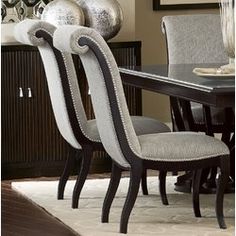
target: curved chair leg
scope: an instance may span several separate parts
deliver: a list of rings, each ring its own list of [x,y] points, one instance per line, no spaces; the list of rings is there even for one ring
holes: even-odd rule
[[[166,179],[167,171],[160,171],[159,174],[159,190],[161,197],[161,198],[163,205],[169,205],[166,193]]]
[[[217,187],[216,198],[216,214],[219,226],[221,227],[219,228],[225,229],[227,228],[224,220],[223,207],[224,191],[227,184],[230,170],[230,161],[228,156],[228,158],[224,156],[224,157],[221,158],[221,165],[220,167],[221,173],[219,176]]]
[[[141,162],[137,162],[134,166],[131,167],[130,173],[130,177],[128,193],[126,199],[122,212],[121,216],[120,225],[120,233],[127,233],[127,229],[129,217],[135,203],[139,189],[141,177],[142,175],[142,167]]]
[[[143,169],[142,178],[141,184],[142,188],[143,195],[148,195],[147,182],[147,169]]]
[[[112,169],[111,176],[108,188],[103,204],[101,222],[104,223],[108,223],[109,220],[109,216],[111,205],[115,196],[117,189],[119,185],[122,172],[121,168],[119,168],[113,161],[112,163]]]
[[[69,152],[65,165],[62,175],[60,177],[58,185],[57,199],[60,200],[64,198],[64,192],[65,186],[69,177],[70,174],[75,162],[75,158],[78,152],[78,150],[71,148],[69,151]]]
[[[92,157],[93,153],[93,150],[91,146],[87,146],[89,147],[83,147],[83,156],[80,171],[77,178],[76,183],[74,187],[72,198],[72,208],[78,208],[80,194],[83,187],[88,174]]]
[[[192,196],[193,206],[195,217],[201,217],[200,207],[199,202],[199,195],[200,187],[201,177],[202,169],[201,169],[194,171],[193,175],[193,179],[192,190],[193,188]]]

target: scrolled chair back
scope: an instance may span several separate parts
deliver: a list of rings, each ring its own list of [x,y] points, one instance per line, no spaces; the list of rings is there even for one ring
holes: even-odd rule
[[[67,26],[61,26],[55,31],[53,40],[54,46],[63,52],[69,52],[79,55],[83,65],[90,89],[92,101],[98,128],[101,140],[108,154],[112,157],[115,162],[124,167],[128,167],[131,163],[133,158],[140,154],[140,145],[132,124],[126,102],[123,88],[117,64],[107,44],[98,32],[91,28],[69,25]]]
[[[87,132],[87,119],[82,102],[76,72],[73,63],[72,56],[68,53],[62,53],[53,47],[52,42],[53,35],[56,27],[45,21],[27,19],[17,24],[14,31],[14,35],[17,41],[21,42],[21,43],[38,47],[44,66],[47,80],[50,97],[51,102],[57,126],[61,134],[70,145],[77,149],[81,149],[81,138],[80,131],[89,138]],[[58,60],[62,61],[61,65],[58,64]]]

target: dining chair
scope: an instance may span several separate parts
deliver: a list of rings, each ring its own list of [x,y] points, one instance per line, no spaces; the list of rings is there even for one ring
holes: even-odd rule
[[[72,208],[78,208],[80,194],[88,173],[92,156],[94,151],[105,150],[101,142],[97,127],[96,120],[87,120],[81,97],[78,81],[71,54],[69,53],[62,53],[53,46],[52,41],[53,34],[56,28],[49,23],[39,20],[32,20],[28,19],[21,22],[16,25],[14,34],[16,39],[22,43],[38,47],[44,65],[51,102],[57,126],[62,136],[71,146],[71,152],[66,162],[64,170],[60,178],[58,186],[58,199],[63,199],[65,186],[68,179],[78,151],[82,151],[82,163],[74,189],[72,200]],[[142,116],[132,116],[132,122],[135,128],[136,135],[163,132],[169,132],[170,128],[160,121],[150,118]],[[142,189],[144,194],[148,194],[146,179],[146,170],[143,170]],[[165,176],[160,181],[160,186],[163,198],[166,199],[165,190]]]
[[[162,30],[165,36],[167,49],[168,64],[205,64],[210,63],[227,64],[229,59],[224,48],[221,26],[220,14],[202,14],[192,15],[186,15],[164,16],[162,19]],[[172,121],[174,130],[183,130],[200,131],[212,136],[216,133],[222,133],[222,140],[230,147],[230,141],[231,133],[234,132],[234,112],[230,109],[223,109],[211,107],[192,102],[181,100],[174,97],[170,97],[171,113]],[[208,183],[211,187],[215,187],[216,169],[212,169]],[[178,181],[175,190],[180,189],[187,192],[191,190],[190,186],[183,187]],[[225,124],[230,116],[231,117],[228,123],[232,122],[227,130]],[[208,177],[209,170],[205,170],[203,180]],[[189,127],[185,127],[184,120],[187,120]]]
[[[143,169],[153,169],[160,170],[161,172],[181,170],[195,170],[196,176],[193,186],[193,202],[194,212],[196,216],[200,217],[199,198],[199,174],[203,167],[214,166],[218,166],[221,172],[218,181],[216,199],[216,215],[220,228],[226,228],[223,212],[223,204],[224,190],[226,183],[229,170],[229,151],[227,146],[221,141],[207,135],[194,132],[171,132],[155,134],[136,135],[128,110],[121,79],[116,62],[108,46],[100,34],[93,29],[85,27],[68,25],[59,27],[54,34],[53,40],[54,46],[63,52],[78,54],[82,62],[91,92],[91,97],[97,123],[98,129],[104,148],[113,160],[113,169],[107,193],[104,201],[102,213],[102,222],[108,222],[110,208],[120,181],[121,174],[121,170],[126,169],[130,170],[129,188],[123,208],[120,221],[120,233],[127,233],[128,221],[136,199],[138,192]]]

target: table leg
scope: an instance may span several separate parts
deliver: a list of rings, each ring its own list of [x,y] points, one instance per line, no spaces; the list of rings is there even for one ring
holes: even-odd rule
[[[229,192],[234,192],[235,172],[235,143],[234,141],[235,135],[231,136],[231,131],[233,122],[234,114],[232,108],[225,108],[225,116],[224,129],[222,135],[222,141],[226,143],[230,150],[231,163],[230,164],[231,169],[230,170],[229,183],[226,192],[231,193]],[[207,168],[202,171],[201,184],[201,188],[200,193],[215,193],[216,187],[216,181],[215,181],[217,174],[217,168]],[[186,192],[191,192],[192,172],[187,172],[186,174],[178,177],[175,186],[175,191]],[[210,107],[203,105],[203,115],[206,127],[206,134],[210,136],[214,136],[211,118],[211,114]],[[183,110],[183,112],[187,110]]]

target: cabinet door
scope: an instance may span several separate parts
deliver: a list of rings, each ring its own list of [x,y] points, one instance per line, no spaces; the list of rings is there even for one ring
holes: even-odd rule
[[[20,112],[22,103],[20,102],[23,98],[23,91],[22,86],[18,77],[16,73],[18,71],[15,69],[13,69],[11,65],[14,60],[15,56],[14,56],[9,52],[2,52],[1,67],[2,67],[1,74],[1,119],[2,124],[1,125],[1,130],[2,136],[1,143],[2,141],[1,149],[2,155],[1,153],[2,168],[7,161],[12,162],[16,153],[19,153],[19,158],[21,154],[21,150],[22,146],[18,137],[21,133],[22,126],[18,124],[21,123],[23,118],[22,116],[22,112]],[[19,65],[15,65],[16,68]],[[14,80],[14,83],[11,82]]]

